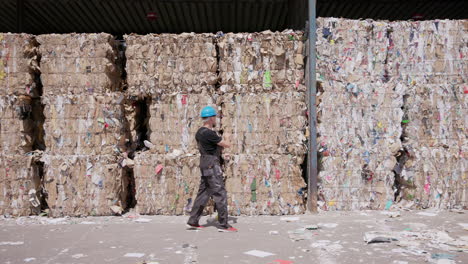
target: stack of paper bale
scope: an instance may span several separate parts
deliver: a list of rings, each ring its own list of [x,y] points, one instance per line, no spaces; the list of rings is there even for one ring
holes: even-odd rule
[[[393,31],[391,36],[395,43],[396,51],[392,54],[390,63],[393,72],[399,75],[408,88],[405,105],[405,117],[403,124],[405,131],[405,137],[404,146],[408,153],[409,157],[401,174],[402,188],[401,197],[407,204],[419,208],[434,207],[445,208],[464,207],[468,206],[468,161],[467,157],[468,149],[467,130],[468,86],[467,82],[468,62],[468,49],[467,45],[468,37],[468,21],[437,20],[420,22],[398,22],[392,23]]]
[[[220,61],[219,63],[221,83],[219,100],[222,111],[222,130],[224,135],[231,134],[232,148],[224,150],[226,182],[230,213],[235,215],[244,214],[293,214],[303,212],[305,208],[303,202],[303,189],[306,185],[302,177],[301,165],[305,155],[305,128],[307,123],[304,78],[304,42],[302,33],[293,31],[275,32],[266,31],[259,33],[230,33],[220,37],[218,41]]]
[[[143,137],[148,139],[145,145],[150,150],[137,153],[135,157],[134,173],[136,189],[137,211],[143,214],[181,214],[190,210],[197,191],[200,174],[198,167],[198,153],[194,136],[201,123],[199,115],[202,108],[207,105],[215,106],[216,98],[214,92],[217,79],[217,60],[213,34],[194,34],[176,35],[170,34],[131,35],[125,36],[127,64],[126,64],[128,91],[129,95],[137,100],[143,100],[146,105],[146,118],[141,119],[142,112],[136,101],[127,106],[129,115],[128,119],[132,129],[132,141],[138,141],[142,136],[136,135],[136,128],[145,127],[147,132]]]
[[[33,109],[37,106],[40,89],[36,87],[35,74],[37,70],[37,43],[32,35],[24,34],[9,34],[0,34],[0,165],[0,214],[21,215],[28,215],[36,212],[40,207],[37,193],[40,193],[40,178],[37,167],[30,154],[26,154],[36,148],[38,144],[39,131],[37,129],[38,124],[35,122]]]
[[[117,56],[115,42],[111,35],[103,33],[99,34],[60,34],[41,35],[36,38],[40,44],[41,62],[41,78],[43,86],[43,98],[45,121],[44,127],[47,150],[43,157],[45,173],[44,179],[51,216],[68,215],[72,216],[113,214],[110,207],[114,205],[125,206],[121,204],[122,180],[123,173],[118,164],[118,156],[125,148],[125,136],[127,132],[122,102],[125,98],[120,92],[120,71],[116,61]]]
[[[386,58],[390,44],[387,36],[389,29],[388,23],[368,20],[364,21],[332,18],[320,18],[317,23],[317,73],[321,88],[317,97],[318,126],[317,124],[318,137],[317,141],[320,154],[319,191],[319,204],[321,209],[332,210],[382,209],[392,205],[394,198],[394,169],[396,162],[395,156],[401,148],[400,138],[402,130],[400,125],[403,115],[402,109],[405,86],[386,69]]]

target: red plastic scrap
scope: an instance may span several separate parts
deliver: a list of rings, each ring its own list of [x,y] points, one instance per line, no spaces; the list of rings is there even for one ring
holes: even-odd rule
[[[293,261],[285,260],[278,259],[276,260],[275,260],[271,263],[267,263],[270,264],[291,264],[295,263]]]
[[[277,168],[275,171],[275,176],[277,180],[281,180],[280,179],[281,175],[280,177],[280,172]]]
[[[164,166],[160,164],[156,166],[156,174],[158,174],[162,171],[163,167]]]

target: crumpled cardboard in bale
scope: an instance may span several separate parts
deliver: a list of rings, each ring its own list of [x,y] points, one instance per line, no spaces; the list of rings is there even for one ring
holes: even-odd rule
[[[64,95],[68,94],[83,95],[103,94],[107,92],[122,90],[121,79],[121,70],[117,62],[118,57],[117,44],[113,36],[105,33],[93,34],[50,34],[36,36],[40,46],[39,51],[41,55],[41,78],[44,94],[49,95]]]
[[[40,181],[40,176],[38,168],[35,164],[32,156],[22,155],[8,155],[0,154],[0,215],[23,216],[27,216],[32,214],[36,214],[41,210],[40,194],[39,194],[42,188]]]
[[[40,95],[35,82],[35,74],[38,70],[37,43],[33,35],[25,34],[0,33],[0,95],[27,95],[33,97],[37,97]]]
[[[191,211],[198,190],[200,179],[199,156],[182,154],[182,150],[175,150],[168,154],[153,154],[146,152],[136,153],[135,158],[134,172],[136,191],[136,198],[137,202],[136,209],[138,213],[143,214],[174,215],[186,214]]]
[[[42,102],[45,106],[44,112],[45,118],[44,131],[45,129],[45,140],[47,148],[47,153],[55,155],[106,155],[119,153],[125,150],[126,139],[128,134],[123,106],[124,94],[120,93],[109,93],[101,95],[97,94],[93,96],[81,95],[68,95],[42,96]]]
[[[397,162],[396,155],[402,147],[400,137],[402,133],[401,123],[403,116],[403,97],[406,91],[406,86],[393,76],[387,74],[385,62],[390,43],[388,37],[389,23],[369,20],[361,21],[332,18],[323,18],[318,20],[317,37],[317,71],[321,83],[317,98],[317,141],[320,160],[319,183],[319,205],[322,210],[340,210],[383,209],[394,200],[394,177],[393,169]]]
[[[218,98],[218,102],[221,106],[222,118],[222,129],[225,134],[231,134],[231,148],[226,149],[223,153],[238,154],[281,154],[304,155],[306,151],[305,148],[307,119],[306,114],[307,108],[304,93],[294,92],[280,92],[276,93],[258,93],[260,94],[248,93],[243,94],[237,93],[230,93],[224,94]]]
[[[47,195],[47,203],[50,209],[49,216],[56,217],[64,216],[113,215],[112,206],[116,205],[121,206],[121,196],[125,191],[125,186],[122,186],[123,180],[123,170],[118,164],[118,156],[106,155],[50,155],[45,154],[41,159],[44,163],[44,184]]]
[[[27,96],[16,96],[13,95],[9,96],[4,96],[0,97],[0,153],[8,155],[23,154],[33,150],[33,146],[37,135],[35,128],[35,123],[31,116],[36,114],[32,112],[33,107],[31,98]]]
[[[126,43],[126,66],[128,89],[129,95],[140,96],[155,96],[162,94],[178,92],[187,93],[197,93],[201,92],[200,88],[216,84],[218,79],[216,71],[218,67],[217,63],[215,43],[213,34],[206,33],[202,34],[189,33],[177,34],[159,34],[137,35],[133,34],[124,36]]]
[[[258,33],[229,33],[224,35],[217,39],[220,60],[219,64],[221,84],[230,86],[222,86],[221,90],[224,92],[231,92],[252,91],[252,89],[258,92],[263,91],[278,91],[305,90],[303,84],[304,83],[305,47],[303,37],[303,32],[287,30],[282,32],[277,32],[265,31]]]
[[[305,212],[305,206],[304,199],[306,183],[302,177],[301,165],[303,161],[303,156],[264,154],[241,154],[237,155],[224,155],[225,167],[226,187],[228,194],[228,207],[230,215],[270,215],[299,214]]]

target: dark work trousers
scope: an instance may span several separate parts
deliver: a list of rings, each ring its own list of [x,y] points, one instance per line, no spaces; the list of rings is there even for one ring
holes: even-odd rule
[[[208,201],[210,197],[213,197],[216,207],[218,214],[218,220],[222,228],[228,228],[227,198],[227,193],[225,189],[222,173],[216,173],[212,176],[202,176],[200,182],[199,190],[196,198],[193,205],[188,223],[192,225],[199,225],[199,220]]]

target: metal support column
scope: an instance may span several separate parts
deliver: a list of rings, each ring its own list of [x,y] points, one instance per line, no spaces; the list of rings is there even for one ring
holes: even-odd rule
[[[316,105],[316,31],[316,0],[309,0],[308,10],[309,14],[308,24],[309,38],[309,57],[308,55],[309,78],[308,82],[309,86],[309,124],[308,167],[308,192],[307,207],[309,212],[317,213],[317,199],[318,195],[317,184],[318,173],[317,162],[317,135],[316,124],[317,120]]]

